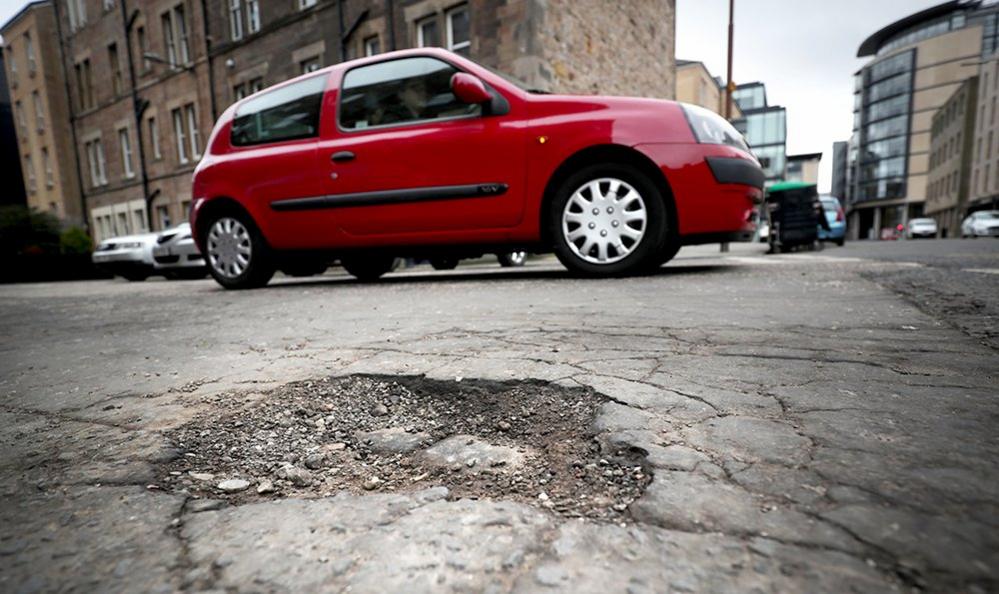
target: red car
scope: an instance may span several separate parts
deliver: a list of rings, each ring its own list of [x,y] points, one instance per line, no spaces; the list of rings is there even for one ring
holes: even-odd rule
[[[293,79],[235,103],[219,118],[194,177],[191,225],[214,279],[228,289],[264,286],[278,269],[298,275],[320,272],[335,258],[357,279],[374,280],[390,270],[395,257],[451,259],[522,250],[537,253],[553,251],[571,272],[602,276],[632,274],[654,269],[673,257],[682,245],[750,239],[755,229],[754,210],[762,198],[764,175],[741,135],[726,120],[707,110],[675,102],[645,99],[551,95],[537,92],[462,57],[442,50],[421,48],[350,61]]]

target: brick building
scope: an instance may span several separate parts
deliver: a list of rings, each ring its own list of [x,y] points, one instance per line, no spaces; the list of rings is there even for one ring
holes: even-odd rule
[[[634,95],[672,99],[675,93],[674,34],[675,0],[467,0],[143,0],[57,0],[53,3],[61,26],[64,67],[68,75],[80,167],[89,219],[94,238],[166,227],[185,219],[190,200],[191,176],[217,115],[235,100],[292,77],[354,57],[419,46],[441,46],[519,78],[537,88],[559,92]]]
[[[0,29],[4,39],[4,63],[6,80],[13,112],[21,176],[29,207],[50,213],[69,224],[78,225],[83,223],[83,206],[73,148],[70,108],[66,96],[66,84],[58,44],[51,42],[59,38],[56,14],[51,1],[30,2]]]
[[[999,53],[993,53],[990,58],[981,62],[977,95],[977,113],[975,117],[974,136],[974,145],[971,154],[971,183],[968,194],[968,210],[999,209],[999,119],[997,103],[999,99]],[[993,16],[991,30],[994,38],[999,38],[999,14]]]
[[[976,109],[979,77],[973,77],[966,80],[937,111],[932,119],[928,177],[924,213],[936,219],[943,236],[960,237],[960,228],[967,207],[970,184],[971,156],[976,126]]]

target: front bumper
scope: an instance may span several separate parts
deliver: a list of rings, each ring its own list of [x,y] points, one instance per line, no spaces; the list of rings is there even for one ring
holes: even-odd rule
[[[169,243],[155,246],[152,253],[156,269],[181,269],[200,268],[206,266],[205,260],[192,239],[188,239],[173,243]]]
[[[92,254],[92,262],[98,266],[116,264],[126,264],[131,263],[152,266],[145,259],[141,250],[130,249],[126,250],[117,250],[97,251]]]

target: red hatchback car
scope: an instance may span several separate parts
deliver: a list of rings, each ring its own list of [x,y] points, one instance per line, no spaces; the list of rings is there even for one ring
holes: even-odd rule
[[[266,285],[276,270],[301,276],[322,271],[335,258],[356,278],[372,281],[389,271],[396,256],[450,259],[513,251],[554,252],[565,266],[576,273],[602,276],[651,271],[673,257],[683,244],[748,240],[755,230],[754,211],[761,200],[764,174],[741,136],[727,121],[706,109],[674,102],[644,99],[550,95],[532,91],[465,58],[443,50],[423,49],[394,52],[339,64],[264,90],[229,107],[217,122],[194,178],[191,224],[214,279],[229,289]]]

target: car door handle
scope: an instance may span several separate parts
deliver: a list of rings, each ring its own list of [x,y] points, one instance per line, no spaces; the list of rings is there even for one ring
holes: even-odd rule
[[[355,154],[350,151],[339,151],[331,154],[331,161],[336,162],[345,162],[353,160],[355,158]]]

